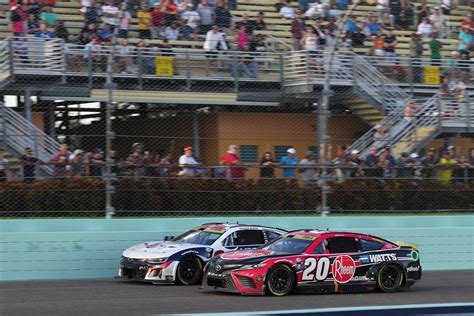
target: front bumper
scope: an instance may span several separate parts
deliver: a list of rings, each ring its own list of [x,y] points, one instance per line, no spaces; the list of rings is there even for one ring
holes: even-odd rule
[[[264,287],[263,282],[255,282],[255,280],[238,272],[227,272],[227,271],[220,274],[212,273],[208,272],[204,274],[202,285],[202,289],[215,290],[223,292],[238,293],[246,295],[264,295]]]
[[[142,281],[156,283],[162,283],[167,284],[174,283],[175,279],[175,275],[178,263],[173,261],[157,265],[152,265],[141,262],[124,262],[123,259],[120,263],[120,267],[119,269],[117,278],[127,280]]]

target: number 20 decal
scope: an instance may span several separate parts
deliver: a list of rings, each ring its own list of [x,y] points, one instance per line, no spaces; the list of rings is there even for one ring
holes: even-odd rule
[[[321,281],[325,280],[328,276],[330,267],[330,262],[329,258],[325,257],[319,258],[319,260],[313,257],[305,259],[304,263],[305,267],[302,276],[302,281],[311,281],[315,280],[317,281]]]

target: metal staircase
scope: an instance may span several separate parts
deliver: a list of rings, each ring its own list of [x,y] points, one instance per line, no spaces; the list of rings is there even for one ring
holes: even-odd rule
[[[353,98],[348,104],[355,114],[362,117],[370,124],[378,123],[386,130],[385,138],[381,140],[374,140],[375,131],[371,129],[350,146],[349,150],[356,149],[360,151],[362,156],[368,155],[370,148],[374,146],[380,149],[385,146],[391,146],[395,155],[416,150],[439,134],[441,127],[439,95],[435,95],[431,98],[414,100],[416,106],[419,110],[414,120],[410,121],[404,118],[404,109],[410,96],[395,83],[382,74],[367,60],[362,56],[351,56],[350,60],[337,55],[330,73],[331,82],[348,80],[352,81],[356,92],[363,99]],[[312,91],[314,84],[324,79],[326,62],[328,57],[324,53],[320,58],[312,56],[306,51],[296,51],[290,53],[286,60],[284,71],[286,93],[302,93]]]
[[[354,81],[356,90],[369,104],[383,112],[387,113],[397,109],[404,105],[409,96],[405,91],[400,88],[397,84],[393,82],[381,73],[368,61],[362,56],[354,56],[353,71]]]
[[[28,121],[15,111],[1,103],[0,104],[0,149],[13,155],[14,156],[19,157],[23,152],[24,148],[29,147],[33,150],[34,155],[44,162],[48,162],[54,154],[58,152],[60,145],[57,141],[39,129],[33,124]],[[52,175],[52,167],[47,165],[42,165],[39,170],[48,175]]]

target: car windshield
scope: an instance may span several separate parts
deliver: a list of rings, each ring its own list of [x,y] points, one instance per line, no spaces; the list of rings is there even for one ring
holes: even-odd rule
[[[204,230],[191,230],[184,233],[172,239],[172,241],[189,243],[196,244],[207,245],[211,245],[222,235],[224,231],[216,230],[212,230],[206,229]]]
[[[283,236],[268,243],[262,247],[262,249],[274,251],[279,252],[294,254],[299,254],[303,252],[310,245],[311,245],[315,238],[308,239],[304,238],[294,235],[287,236]],[[308,236],[303,236],[306,237]]]

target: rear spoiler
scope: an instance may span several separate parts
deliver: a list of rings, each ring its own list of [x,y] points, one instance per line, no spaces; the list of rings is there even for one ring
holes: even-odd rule
[[[418,246],[416,245],[400,242],[396,242],[397,245],[401,248],[407,248],[415,250],[418,250]]]

